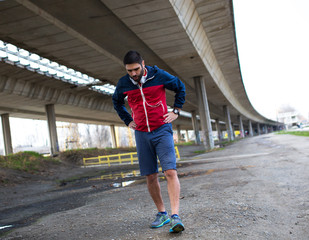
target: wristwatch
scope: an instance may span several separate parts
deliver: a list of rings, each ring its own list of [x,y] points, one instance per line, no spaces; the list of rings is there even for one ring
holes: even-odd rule
[[[172,112],[175,114],[179,115],[180,111],[178,109],[174,108]]]

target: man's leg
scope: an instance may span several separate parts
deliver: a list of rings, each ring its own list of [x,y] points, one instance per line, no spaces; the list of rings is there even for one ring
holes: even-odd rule
[[[172,215],[175,214],[179,215],[179,207],[180,189],[180,185],[177,173],[177,171],[173,169],[169,169],[171,170],[166,170],[164,173],[166,177],[167,181],[167,185],[168,191],[171,207]]]
[[[178,214],[179,212],[179,205],[180,189],[180,185],[177,173],[177,171],[173,169],[169,169],[171,170],[167,170],[164,172],[167,179],[167,184],[168,190],[171,206],[172,211],[171,220],[171,227],[169,231],[169,232],[174,233],[178,233],[184,231],[184,226]]]
[[[169,218],[167,213],[166,213],[164,204],[162,198],[160,186],[158,178],[158,173],[153,173],[155,174],[147,175],[146,180],[147,178],[147,184],[149,192],[158,210],[158,212],[156,216],[156,219],[152,223],[150,227],[152,228],[156,228],[161,227],[166,224],[170,222],[170,218]]]
[[[165,208],[161,193],[161,190],[158,178],[158,173],[154,173],[146,176],[148,190],[158,210],[158,212],[165,212]]]

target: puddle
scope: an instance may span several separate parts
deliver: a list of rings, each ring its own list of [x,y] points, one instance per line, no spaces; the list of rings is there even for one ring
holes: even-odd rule
[[[124,171],[119,173],[111,174],[106,174],[94,177],[89,178],[88,181],[108,180],[126,179],[127,178],[141,177],[140,172],[139,170],[135,170],[131,171]],[[159,173],[163,172],[162,171],[162,169],[160,166],[159,168]]]
[[[125,171],[112,174],[106,174],[94,177],[89,178],[88,177],[87,182],[96,181],[105,181],[109,182],[109,187],[114,188],[119,188],[126,187],[134,183],[135,183],[139,182],[142,178],[144,181],[145,177],[140,175],[140,171],[138,170],[134,170],[132,171]],[[204,175],[208,175],[217,172],[235,170],[247,170],[247,168],[251,168],[255,166],[241,166],[239,167],[231,168],[213,169],[209,169],[200,171],[178,172],[178,178],[191,177]],[[162,168],[160,166],[159,171],[159,179],[162,181],[166,181],[166,178],[162,172]],[[201,164],[197,162],[195,163],[184,163],[178,164],[178,167],[184,167],[189,166],[193,164]]]
[[[115,173],[107,174],[100,175],[92,177],[86,177],[82,178],[87,181],[85,182],[98,181],[106,181],[111,180],[115,182],[109,185],[112,187],[116,188],[128,186],[135,182],[136,182],[136,180],[144,179],[146,177],[141,176],[141,175],[139,170],[132,170],[130,171],[124,171]],[[183,162],[185,163],[177,163],[177,168],[185,167],[187,166],[204,163],[205,162],[197,162],[187,163]],[[160,180],[165,180],[165,176],[162,172],[162,168],[160,166],[158,169],[159,175]]]
[[[88,181],[108,180],[114,180],[128,178],[137,177],[141,176],[139,170],[135,170],[127,172],[122,172],[114,174],[107,174],[90,178],[89,177]]]
[[[134,171],[123,172],[112,174],[107,174],[95,177],[89,178],[87,182],[92,181],[111,180],[120,180],[109,185],[114,188],[126,187],[136,182],[136,179],[144,178],[140,175],[140,171],[138,170],[132,170]]]
[[[119,183],[113,183],[111,186],[116,188],[129,186],[130,185],[134,183],[135,182],[137,181],[133,180],[131,181],[127,181]]]
[[[134,170],[132,171],[123,172],[112,174],[106,174],[94,177],[89,178],[87,181],[87,182],[91,181],[112,180],[119,180],[109,185],[112,187],[115,188],[125,187],[130,185],[136,182],[137,180],[144,179],[145,177],[141,175],[139,170]],[[161,166],[160,168],[159,166],[159,172],[161,175],[162,170]],[[160,176],[161,179],[165,179],[165,177],[163,175],[162,177]]]

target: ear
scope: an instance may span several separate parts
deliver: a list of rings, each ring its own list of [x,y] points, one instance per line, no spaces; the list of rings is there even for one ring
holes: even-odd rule
[[[143,59],[142,63],[143,69],[145,66],[144,60]]]

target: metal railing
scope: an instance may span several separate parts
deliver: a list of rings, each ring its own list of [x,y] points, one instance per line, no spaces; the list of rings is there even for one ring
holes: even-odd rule
[[[118,164],[127,163],[131,163],[131,165],[138,162],[137,152],[132,152],[128,153],[116,154],[110,155],[100,156],[88,158],[83,158],[83,162],[84,166],[97,165],[101,165],[106,164],[109,166],[111,166],[111,164]],[[175,151],[177,161],[178,159],[179,161],[180,157],[179,151],[177,146],[175,146]]]

